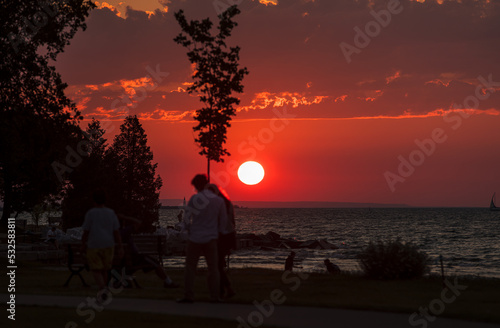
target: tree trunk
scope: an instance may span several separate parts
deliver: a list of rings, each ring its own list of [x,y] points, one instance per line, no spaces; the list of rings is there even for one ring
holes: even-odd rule
[[[207,173],[208,183],[210,183],[210,159],[211,149],[208,150],[207,159]],[[209,127],[209,132],[211,136],[212,128],[212,124],[210,124]]]
[[[210,183],[210,160],[207,156],[207,171],[208,183]]]

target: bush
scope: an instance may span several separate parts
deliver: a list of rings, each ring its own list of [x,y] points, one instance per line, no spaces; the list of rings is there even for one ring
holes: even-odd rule
[[[385,242],[381,241],[375,242],[370,242],[369,245],[358,254],[358,260],[363,271],[368,277],[376,279],[409,279],[422,277],[428,270],[428,256],[423,252],[418,250],[418,247],[410,243],[403,243],[398,239],[394,241],[389,240]]]

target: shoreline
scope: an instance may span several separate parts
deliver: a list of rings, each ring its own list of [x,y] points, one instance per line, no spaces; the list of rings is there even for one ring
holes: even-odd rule
[[[496,232],[500,227],[498,215],[486,209],[415,209],[375,209],[368,211],[364,209],[345,210],[341,209],[330,210],[320,209],[311,210],[253,209],[237,209],[237,228],[239,234],[250,234],[265,235],[270,231],[278,232],[284,240],[300,241],[323,240],[339,248],[327,250],[303,249],[298,250],[298,260],[303,259],[303,263],[297,263],[307,271],[317,272],[323,270],[323,260],[327,258],[344,270],[353,271],[359,270],[355,256],[371,241],[390,238],[394,239],[400,237],[402,241],[414,243],[431,258],[431,271],[436,274],[440,271],[438,259],[442,255],[446,275],[500,277],[500,249]],[[239,250],[234,257],[234,266],[269,267],[282,269],[286,257],[290,251],[285,245],[279,246],[264,240],[258,240],[258,247]],[[160,210],[160,226],[165,227],[176,222],[178,210]]]

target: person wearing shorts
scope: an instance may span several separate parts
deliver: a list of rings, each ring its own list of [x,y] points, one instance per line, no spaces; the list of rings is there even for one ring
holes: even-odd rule
[[[87,249],[86,256],[87,254],[87,261],[91,270],[99,270],[97,271],[104,270],[108,271],[111,269],[111,265],[113,260],[114,252],[114,247],[107,248],[97,248]]]
[[[93,193],[93,199],[96,206],[86,213],[84,222],[82,227],[84,232],[82,239],[82,251],[86,252],[88,265],[100,290],[104,289],[108,280],[108,272],[111,268],[113,262],[115,243],[117,244],[117,255],[120,259],[123,255],[123,248],[119,232],[119,224],[117,216],[113,210],[104,206],[106,200],[106,196],[104,190],[98,190]]]

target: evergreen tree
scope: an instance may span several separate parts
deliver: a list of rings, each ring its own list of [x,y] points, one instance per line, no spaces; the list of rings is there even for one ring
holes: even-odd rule
[[[162,185],[162,181],[160,176],[156,174],[157,163],[152,164],[153,158],[153,154],[150,148],[147,144],[147,136],[137,116],[128,116],[120,127],[120,133],[115,137],[112,145],[109,150],[110,162],[115,166],[118,177],[116,181],[112,183],[112,189],[108,194],[110,200],[109,205],[118,212],[131,216],[136,217],[142,221],[141,229],[148,232],[154,230],[154,224],[158,222],[160,205],[159,198],[159,192]]]
[[[64,197],[62,204],[62,215],[64,228],[69,228],[82,225],[85,213],[93,206],[92,192],[98,188],[109,186],[116,178],[116,170],[111,164],[107,157],[106,151],[107,141],[104,137],[105,131],[101,126],[98,120],[93,119],[88,125],[84,134],[82,134],[80,142],[85,144],[87,156],[82,157],[82,162],[69,174]]]
[[[210,178],[210,161],[223,162],[223,155],[230,155],[224,147],[226,140],[227,128],[231,126],[230,122],[235,113],[234,105],[238,105],[241,100],[232,96],[233,92],[239,93],[243,92],[242,80],[248,72],[246,68],[239,68],[239,47],[230,47],[226,46],[226,40],[231,34],[232,29],[238,24],[231,19],[240,12],[237,6],[231,6],[219,16],[218,32],[213,36],[211,30],[213,24],[208,18],[201,21],[187,21],[182,10],[175,13],[175,17],[182,29],[181,33],[173,40],[188,49],[187,55],[191,63],[196,64],[196,70],[193,76],[194,82],[186,91],[200,94],[200,100],[204,103],[204,107],[197,110],[194,117],[199,123],[193,129],[198,134],[195,140],[200,146],[200,154],[207,157],[207,173]]]

